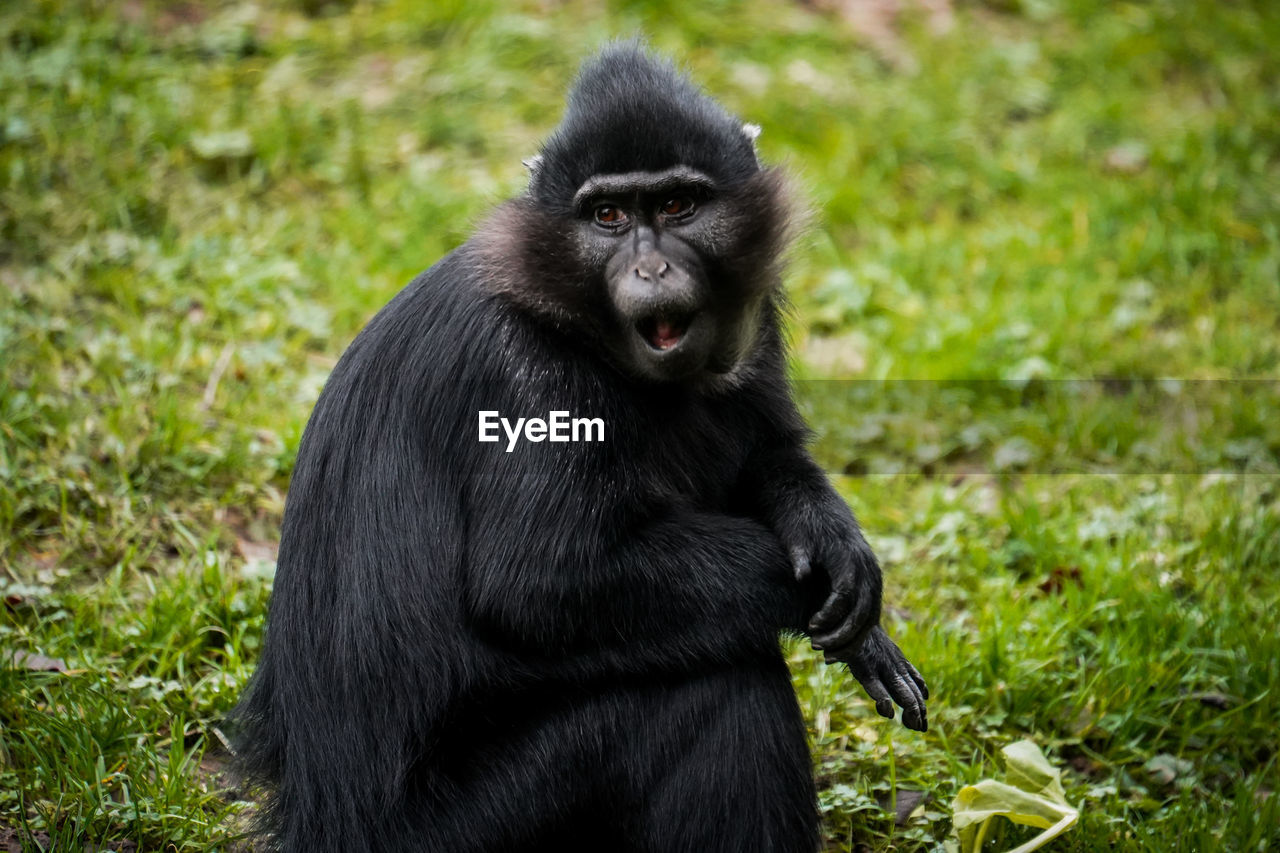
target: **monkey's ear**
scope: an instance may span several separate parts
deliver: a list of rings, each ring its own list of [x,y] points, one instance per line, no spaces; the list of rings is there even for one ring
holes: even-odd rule
[[[756,142],[762,131],[762,126],[752,123],[744,123],[741,129],[743,134],[751,144],[753,153],[759,161],[758,149]]]
[[[536,176],[543,162],[543,155],[539,154],[522,160],[522,165],[526,167],[530,173],[531,177]]]

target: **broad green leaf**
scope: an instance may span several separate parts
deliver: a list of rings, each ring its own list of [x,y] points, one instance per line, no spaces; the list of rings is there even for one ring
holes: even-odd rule
[[[1066,801],[1058,770],[1048,763],[1038,746],[1028,739],[1006,746],[1002,751],[1006,760],[1006,782],[988,779],[960,790],[953,804],[953,826],[958,836],[962,853],[977,853],[981,848],[992,819],[1000,815],[1014,823],[1031,826],[1044,830],[1041,834],[1008,853],[1030,853],[1067,830],[1077,822],[1080,813]]]

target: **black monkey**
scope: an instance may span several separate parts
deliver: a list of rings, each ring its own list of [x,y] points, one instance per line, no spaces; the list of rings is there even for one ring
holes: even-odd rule
[[[498,210],[472,239],[409,284],[364,328],[334,369],[306,428],[290,487],[263,657],[235,715],[242,763],[270,792],[263,814],[275,846],[287,851],[640,850],[810,851],[816,847],[818,822],[805,731],[778,642],[779,631],[805,632],[830,660],[847,661],[886,717],[900,704],[907,727],[925,730],[925,683],[880,627],[880,570],[851,513],[804,449],[806,433],[785,381],[778,262],[788,220],[781,176],[757,163],[752,134],[665,62],[632,45],[609,47],[581,70],[562,123],[533,162],[528,192]],[[557,440],[569,416],[601,420],[604,432]]]

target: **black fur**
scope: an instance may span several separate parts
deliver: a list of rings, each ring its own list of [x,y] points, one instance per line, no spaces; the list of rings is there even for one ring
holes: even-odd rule
[[[775,259],[786,221],[777,177],[759,168],[736,123],[666,65],[626,46],[608,51],[584,70],[564,123],[548,143],[529,195],[500,212],[474,239],[419,276],[375,317],[339,361],[308,423],[291,483],[263,658],[236,714],[241,764],[268,789],[263,822],[277,848],[290,851],[639,850],[809,851],[817,845],[817,821],[805,732],[778,644],[779,631],[803,631],[820,605],[829,656],[853,662],[875,699],[903,703],[908,724],[923,728],[923,682],[879,628],[880,572],[849,511],[802,448],[805,433],[786,386]],[[731,372],[670,383],[641,379],[606,344],[615,327],[599,269],[585,266],[580,228],[566,203],[587,176],[694,164],[721,184],[723,217],[700,237],[711,311],[731,296],[758,301],[753,345]],[[479,443],[476,418],[482,409],[525,418],[558,410],[605,420],[604,443]]]
[[[564,203],[591,175],[661,169],[677,164],[694,167],[730,186],[746,179],[759,170],[752,142],[742,131],[742,124],[665,61],[653,58],[633,45],[618,45],[583,65],[561,125],[544,146],[542,163],[530,182],[530,194],[538,203],[558,212],[565,212]]]

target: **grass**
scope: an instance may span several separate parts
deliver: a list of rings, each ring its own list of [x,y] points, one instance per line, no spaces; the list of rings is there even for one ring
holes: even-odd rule
[[[366,319],[413,275],[462,240],[491,205],[523,188],[521,163],[555,122],[576,62],[606,38],[643,31],[746,119],[763,125],[762,154],[795,172],[813,213],[789,274],[799,393],[817,431],[816,452],[860,515],[888,569],[889,627],[933,687],[931,732],[922,736],[879,721],[850,676],[792,645],[794,680],[810,726],[831,850],[934,850],[948,839],[950,803],[960,786],[997,774],[1000,747],[1029,736],[1059,765],[1082,820],[1053,849],[1263,850],[1280,845],[1280,631],[1280,406],[1280,15],[1266,3],[1026,1],[960,5],[946,33],[914,11],[895,22],[896,41],[867,40],[824,4],[514,3],[157,4],[29,1],[0,8],[0,840],[34,849],[232,849],[246,806],[225,778],[220,722],[255,663],[284,494],[301,430],[329,368]],[[1098,377],[1182,378],[1184,385],[1057,381]],[[1008,827],[988,847],[1005,850],[1027,834]]]

